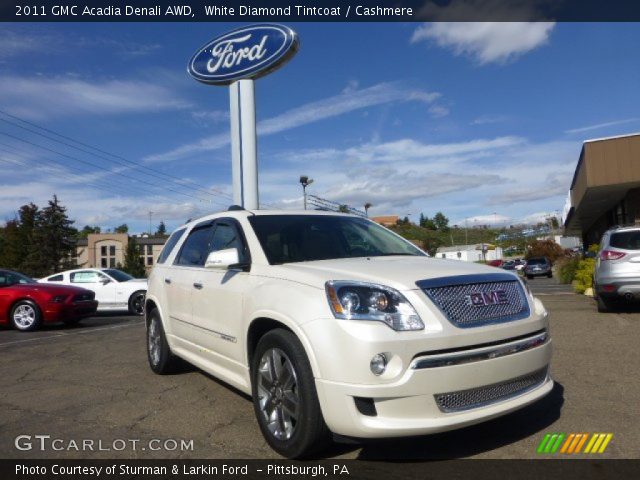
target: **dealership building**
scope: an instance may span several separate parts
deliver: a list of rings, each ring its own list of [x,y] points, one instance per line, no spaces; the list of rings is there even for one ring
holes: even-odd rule
[[[582,238],[585,246],[598,243],[606,230],[617,225],[640,224],[640,133],[585,141],[582,147],[563,214],[563,221],[566,235],[574,235]]]
[[[90,234],[85,238],[79,239],[76,244],[76,263],[81,268],[114,268],[124,265],[126,250],[130,236],[125,233],[102,233],[98,234]],[[155,263],[167,239],[167,236],[151,236],[144,235],[133,237],[139,248],[141,260],[148,274]]]

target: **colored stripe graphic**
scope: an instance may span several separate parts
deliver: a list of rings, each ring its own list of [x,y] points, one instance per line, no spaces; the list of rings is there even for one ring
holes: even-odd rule
[[[609,444],[613,437],[612,433],[568,433],[546,433],[536,451],[539,454],[554,454],[558,453],[572,455],[583,453],[586,454],[600,454],[604,452]]]

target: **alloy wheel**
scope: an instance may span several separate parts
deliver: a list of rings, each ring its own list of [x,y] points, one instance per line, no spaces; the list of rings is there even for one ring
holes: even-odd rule
[[[160,328],[158,324],[158,320],[154,318],[150,322],[148,330],[148,344],[149,356],[153,365],[158,365],[160,361],[161,351],[161,341]]]
[[[28,328],[32,326],[36,320],[36,310],[30,305],[24,304],[17,307],[13,313],[13,319],[15,323],[18,328],[24,329]]]
[[[300,400],[298,392],[297,374],[293,365],[288,356],[281,350],[277,348],[271,348],[264,353],[259,364],[257,384],[260,410],[266,423],[268,429],[275,438],[281,441],[288,440],[293,436],[299,416]]]

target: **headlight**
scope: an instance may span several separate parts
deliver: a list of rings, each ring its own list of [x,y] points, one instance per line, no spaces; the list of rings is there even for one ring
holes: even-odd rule
[[[528,296],[532,298],[533,296],[532,292],[530,288],[526,279],[519,277],[518,278],[522,284]]]
[[[67,297],[67,295],[55,295],[57,296],[53,296],[50,301],[53,303],[63,303]]]
[[[361,282],[335,281],[330,281],[325,284],[327,297],[334,316],[339,319],[355,320],[378,321],[385,323],[391,328],[398,331],[424,330],[424,324],[415,310],[405,297],[395,289],[380,285]]]

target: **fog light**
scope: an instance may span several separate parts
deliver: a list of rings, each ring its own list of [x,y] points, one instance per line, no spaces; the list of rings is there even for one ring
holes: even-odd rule
[[[380,353],[375,355],[371,360],[370,365],[371,372],[375,375],[379,375],[383,374],[386,368],[387,364],[387,359],[384,354]]]

